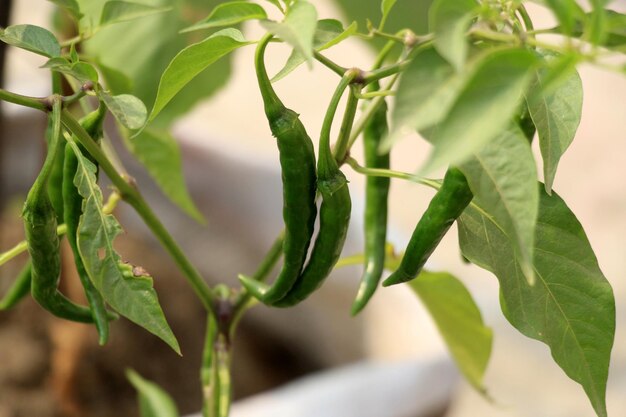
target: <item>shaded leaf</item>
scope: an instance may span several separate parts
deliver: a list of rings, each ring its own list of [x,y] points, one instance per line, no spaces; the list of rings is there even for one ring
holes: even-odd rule
[[[249,20],[256,20],[267,19],[267,15],[263,7],[255,3],[251,3],[246,1],[234,1],[221,4],[214,8],[206,18],[189,27],[182,30],[181,32],[188,32],[196,30],[234,25]]]
[[[55,36],[48,30],[38,26],[25,24],[10,26],[3,30],[0,28],[0,40],[10,45],[51,58],[60,56],[61,50],[59,43]]]
[[[538,184],[540,196],[539,214],[535,236],[534,264],[537,280],[535,286],[529,286],[523,276],[509,238],[502,232],[502,228],[478,206],[472,203],[459,219],[459,237],[463,255],[473,263],[494,273],[499,280],[502,309],[508,320],[524,335],[543,342],[549,346],[554,360],[570,378],[582,385],[598,416],[606,417],[605,394],[609,363],[615,328],[615,306],[611,286],[599,269],[596,258],[581,225],[560,197],[554,193],[550,196],[544,192],[543,185]]]
[[[470,74],[466,73],[458,74],[450,64],[434,49],[428,48],[417,54],[400,79],[396,100],[392,115],[392,128],[390,133],[383,143],[383,149],[388,150],[398,139],[407,134],[428,128],[443,120],[450,110],[467,82]]]
[[[313,56],[313,43],[317,22],[317,12],[314,6],[307,1],[301,0],[291,6],[285,18],[282,22],[262,21],[261,23],[264,28],[271,33],[277,36],[285,42],[289,44],[303,56],[311,64]]]
[[[534,239],[539,200],[536,184],[537,184],[536,168],[530,146],[523,133],[515,124],[508,129],[499,134],[477,153],[459,167],[466,177],[474,196],[473,201],[485,211],[501,228],[510,241],[521,269],[529,282],[534,282],[533,261]]]
[[[155,14],[165,12],[171,10],[171,8],[163,7],[155,7],[144,4],[124,1],[109,1],[104,4],[100,20],[100,26],[134,20]]]
[[[79,5],[76,0],[47,0],[64,9],[78,22],[82,16]]]
[[[436,128],[430,140],[435,146],[421,172],[426,173],[442,166],[461,162],[477,151],[496,135],[506,129],[519,106],[520,100],[527,87],[536,59],[531,52],[523,49],[501,49],[485,53],[479,60],[476,68],[452,107],[441,123]]]
[[[315,33],[313,45],[315,50],[319,52],[334,46],[353,35],[357,32],[358,26],[356,22],[344,29],[342,23],[333,19],[323,19],[318,21]],[[306,61],[305,57],[298,51],[294,49],[290,55],[283,68],[273,77],[271,81],[275,82],[283,78],[290,73],[300,65]]]
[[[124,126],[129,129],[134,130],[142,128],[145,125],[147,117],[147,111],[143,102],[135,96],[127,94],[124,94],[113,96],[101,91],[100,97],[104,102],[107,107],[118,121]]]
[[[250,42],[245,41],[241,32],[235,29],[224,29],[212,35],[205,40],[187,47],[177,54],[168,66],[162,75],[154,105],[149,120],[153,120],[171,99],[189,82],[197,75],[220,58],[242,46],[250,44]]]
[[[124,94],[128,94],[132,92],[133,88],[133,84],[131,79],[123,73],[114,68],[101,64],[103,63],[98,62],[97,66],[104,80],[105,85],[108,91],[110,91],[115,95]]]
[[[480,391],[484,393],[483,378],[491,353],[493,335],[491,329],[484,324],[481,314],[471,295],[460,280],[448,273],[424,271],[408,284],[425,305],[438,328],[458,367],[470,384]]]
[[[429,13],[429,23],[431,31],[434,33],[434,43],[435,49],[455,67],[459,72],[465,62],[468,51],[468,43],[466,37],[466,32],[471,21],[475,16],[478,6],[476,0],[458,0],[454,1],[444,0],[436,0],[432,3]]]
[[[573,140],[581,119],[582,110],[583,90],[582,81],[575,69],[566,68],[565,80],[558,82],[558,88],[551,88],[547,85],[556,77],[549,68],[536,71],[527,97],[528,108],[533,122],[537,129],[543,161],[543,168],[546,191],[550,193],[560,159]]]
[[[126,376],[138,393],[138,398],[141,417],[179,417],[179,413],[175,403],[168,393],[155,383],[145,379],[131,369],[126,369]]]
[[[74,183],[83,199],[83,214],[80,219],[77,236],[77,245],[86,270],[93,283],[108,304],[116,311],[160,338],[180,355],[180,348],[162,312],[153,284],[152,278],[141,269],[128,264],[124,264],[113,246],[113,242],[122,229],[113,215],[104,213],[102,193],[96,182],[96,166],[83,155],[75,142],[69,137],[68,142],[72,147],[78,159],[78,167],[74,179]]]
[[[141,162],[164,193],[188,215],[202,224],[206,221],[197,208],[190,196],[184,180],[180,151],[175,139],[165,132],[157,132],[145,129],[141,134],[131,139],[125,139],[126,146],[136,158]]]
[[[79,62],[73,63],[64,58],[56,57],[47,61],[41,68],[48,68],[52,70],[74,78],[80,82],[83,83],[90,81],[97,84],[99,79],[97,70],[90,64],[83,62]]]

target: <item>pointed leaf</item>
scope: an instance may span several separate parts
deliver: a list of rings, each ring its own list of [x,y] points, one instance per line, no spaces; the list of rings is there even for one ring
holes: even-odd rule
[[[25,25],[18,25],[10,26],[5,29],[0,29],[0,40],[10,45],[51,58],[61,56],[61,49],[58,41],[54,35],[48,30],[38,26],[23,24]]]
[[[537,181],[536,168],[530,146],[521,130],[515,125],[494,138],[480,151],[459,167],[466,177],[474,196],[474,202],[499,224],[503,232],[509,239],[525,277],[534,283],[533,258],[535,228],[537,216],[539,196],[536,185]]]
[[[223,3],[216,6],[206,18],[189,27],[182,30],[181,33],[210,28],[230,26],[249,20],[256,20],[267,19],[267,15],[263,7],[255,3],[251,3],[246,1],[232,1],[234,2]]]
[[[430,29],[434,34],[434,45],[436,50],[454,66],[457,71],[460,71],[466,60],[468,49],[468,43],[465,34],[471,21],[475,16],[478,6],[476,0],[457,0],[453,1],[445,0],[435,0],[432,4],[429,11],[429,23]]]
[[[240,31],[233,29],[225,29],[212,35],[203,41],[190,45],[177,54],[170,63],[161,77],[156,98],[149,120],[153,120],[171,99],[188,83],[196,76],[213,63],[222,57],[240,47],[252,43],[245,41]]]
[[[83,156],[77,144],[71,138],[67,141],[72,147],[78,159],[78,168],[73,181],[83,199],[83,212],[78,226],[77,242],[79,251],[88,275],[107,303],[116,311],[160,338],[180,354],[179,345],[164,316],[153,286],[153,280],[141,269],[122,262],[120,257],[113,247],[113,242],[122,229],[114,216],[104,212],[102,193],[96,182],[96,166]]]
[[[381,5],[381,14],[382,12],[381,23],[379,29],[380,31],[383,28],[393,7],[396,3],[397,0],[382,0]]]
[[[74,78],[82,83],[89,82],[98,83],[98,79],[99,79],[97,70],[90,64],[83,62],[72,63],[65,58],[55,57],[47,61],[41,68],[48,68],[52,70]]]
[[[581,225],[560,197],[554,193],[551,197],[544,192],[543,185],[538,184],[540,199],[539,213],[535,237],[534,266],[538,282],[530,287],[524,279],[513,248],[499,225],[478,206],[473,203],[465,210],[459,221],[459,237],[463,255],[472,262],[494,273],[499,280],[502,309],[508,320],[524,335],[543,342],[549,346],[554,360],[570,378],[582,385],[598,416],[606,417],[605,394],[609,363],[615,328],[615,305],[611,287],[599,268],[594,254]]]
[[[396,101],[392,116],[392,129],[389,135],[383,142],[383,148],[387,150],[391,149],[392,144],[406,134],[426,129],[443,120],[450,110],[467,82],[470,74],[466,72],[461,74],[456,73],[454,69],[435,49],[430,48],[422,51],[415,57],[400,79]]]
[[[135,96],[127,94],[112,96],[104,92],[100,92],[100,97],[104,102],[107,107],[118,121],[127,128],[133,130],[139,129],[145,125],[147,117],[147,111],[143,102]]]
[[[484,324],[481,314],[471,295],[460,280],[448,273],[424,271],[415,279],[408,283],[410,287],[423,302],[435,322],[460,370],[471,385],[481,392],[485,391],[483,384],[483,378],[491,353],[493,335],[491,329]]]
[[[496,135],[506,129],[519,106],[520,101],[530,79],[530,75],[536,59],[531,52],[523,49],[503,49],[487,52],[479,61],[479,65],[445,118],[437,127],[431,139],[434,148],[421,173],[424,174],[442,166],[461,162],[477,151]]]
[[[301,0],[291,6],[284,20],[280,23],[271,21],[262,21],[261,23],[264,28],[292,46],[296,50],[305,57],[307,62],[311,63],[313,56],[313,43],[317,22],[317,11],[311,3]]]
[[[344,29],[340,21],[332,19],[324,19],[318,21],[314,38],[314,49],[319,52],[329,48],[337,44],[355,34],[358,30],[358,26],[356,22]],[[283,78],[290,73],[300,65],[307,61],[301,53],[294,49],[288,59],[283,68],[273,77],[271,81],[275,82]]]
[[[125,1],[109,1],[104,4],[100,20],[100,26],[118,23],[137,19],[171,10],[171,8],[165,7],[155,7],[144,4]]]
[[[126,376],[131,383],[138,392],[138,397],[140,409],[141,417],[179,417],[179,412],[172,398],[163,389],[153,382],[145,379],[131,369],[126,369]]]
[[[558,88],[551,88],[546,91],[543,84],[549,82],[548,78],[554,78],[549,69],[543,69],[535,72],[529,93],[527,97],[528,108],[533,122],[537,129],[543,161],[544,178],[546,190],[550,194],[560,158],[572,142],[581,120],[583,93],[582,81],[575,69],[567,75],[563,81],[558,83]]]
[[[206,221],[189,195],[183,174],[180,151],[177,142],[166,132],[158,132],[145,129],[141,134],[131,139],[126,138],[125,143],[132,154],[141,162],[164,193],[188,215],[202,224]]]

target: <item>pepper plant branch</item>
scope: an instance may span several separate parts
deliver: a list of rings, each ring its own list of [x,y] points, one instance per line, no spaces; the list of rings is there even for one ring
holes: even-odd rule
[[[314,58],[339,76],[343,76],[347,70],[347,68],[341,66],[323,55],[319,51],[314,51]]]
[[[346,162],[354,171],[368,176],[381,177],[396,178],[406,180],[428,186],[437,190],[442,186],[438,181],[418,176],[417,175],[388,169],[368,168],[361,166],[353,157],[347,157]]]
[[[95,159],[117,189],[123,200],[132,206],[171,256],[182,271],[198,297],[207,309],[214,313],[213,296],[210,288],[166,229],[128,177],[121,176],[100,148],[72,115],[66,110],[62,111],[62,123],[68,130],[72,132],[93,158]]]
[[[334,154],[335,160],[341,163],[346,157],[349,147],[349,142],[352,126],[353,126],[359,99],[357,94],[360,94],[361,86],[362,85],[356,84],[351,85],[350,93],[347,100],[346,107],[339,134],[337,141],[335,145]]]
[[[0,100],[27,107],[35,109],[42,111],[48,111],[48,98],[41,98],[26,96],[15,93],[10,92],[1,88],[0,89]]]

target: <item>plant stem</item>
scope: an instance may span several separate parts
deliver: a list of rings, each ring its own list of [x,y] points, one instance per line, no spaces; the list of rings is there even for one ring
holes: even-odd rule
[[[4,265],[4,264],[23,253],[27,251],[27,244],[25,240],[23,240],[15,245],[10,249],[0,254],[0,266]],[[57,235],[60,236],[64,235],[67,231],[67,228],[65,224],[60,224],[62,225],[57,226]]]
[[[319,51],[314,51],[314,58],[339,76],[343,76],[347,70],[347,68],[341,66],[323,55]]]
[[[0,88],[0,100],[6,101],[12,103],[46,112],[49,110],[47,102],[47,98],[39,98],[26,96],[10,92]]]
[[[434,189],[438,189],[442,186],[438,181],[418,176],[413,174],[397,171],[387,169],[367,168],[360,165],[354,158],[348,157],[345,162],[356,172],[369,176],[381,177],[396,178],[406,180],[428,186]]]
[[[352,126],[353,126],[359,99],[357,94],[360,94],[361,85],[352,85],[350,93],[347,100],[345,112],[337,141],[335,145],[334,154],[335,160],[341,163],[346,157],[349,147],[349,142]]]
[[[62,123],[68,130],[72,132],[93,158],[95,159],[117,189],[122,199],[132,206],[171,256],[182,271],[185,277],[207,310],[214,313],[213,296],[209,287],[178,245],[146,202],[134,184],[131,178],[121,176],[114,167],[100,148],[72,115],[66,110],[62,111]]]

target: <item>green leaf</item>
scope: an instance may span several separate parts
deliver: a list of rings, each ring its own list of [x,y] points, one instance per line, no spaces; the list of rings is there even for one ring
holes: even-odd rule
[[[47,61],[41,68],[48,68],[52,70],[74,78],[80,82],[83,83],[90,81],[97,84],[99,79],[97,70],[90,64],[83,62],[72,63],[65,58],[55,57]]]
[[[250,44],[250,42],[245,41],[241,32],[235,29],[224,29],[212,35],[205,40],[187,47],[177,54],[168,66],[162,75],[154,105],[149,120],[153,120],[171,99],[188,83],[196,76],[217,60],[242,46]]]
[[[290,45],[303,56],[311,65],[313,57],[313,43],[317,22],[317,12],[314,6],[307,1],[301,0],[291,6],[284,20],[280,23],[271,21],[261,21],[263,28],[277,36]]]
[[[129,129],[134,130],[142,128],[145,125],[147,117],[147,111],[143,102],[138,98],[132,95],[126,94],[112,96],[104,92],[100,93],[100,97],[104,102],[107,107],[118,121],[124,126]]]
[[[584,18],[584,11],[575,0],[544,0],[557,19],[564,34],[571,35],[574,31],[578,21]]]
[[[599,45],[603,45],[608,35],[608,17],[605,11],[605,7],[609,0],[590,0],[592,7],[592,11],[589,17],[586,28],[585,33],[588,39],[592,44]]]
[[[104,80],[107,90],[111,91],[114,95],[124,94],[128,94],[132,92],[133,88],[133,84],[131,79],[122,72],[98,62],[97,65],[100,72]]]
[[[502,49],[488,52],[481,57],[473,75],[444,119],[436,128],[431,139],[434,148],[421,172],[423,174],[445,165],[458,163],[463,161],[508,127],[510,121],[519,107],[519,103],[528,84],[536,59],[532,53],[523,49]]]
[[[77,144],[71,138],[67,140],[78,158],[78,168],[73,181],[83,199],[83,214],[80,219],[77,236],[78,248],[86,270],[93,283],[108,304],[120,314],[162,339],[175,351],[180,354],[180,347],[165,318],[153,286],[153,280],[141,268],[123,263],[113,246],[116,236],[123,230],[113,215],[104,213],[102,193],[96,182],[96,166],[81,154]]]
[[[131,139],[125,138],[125,143],[130,152],[141,162],[164,193],[186,213],[200,223],[204,223],[205,219],[199,211],[191,198],[188,191],[183,174],[180,150],[175,140],[168,133],[145,130],[141,134]]]
[[[333,19],[323,19],[318,21],[315,33],[313,45],[315,50],[319,52],[334,46],[353,35],[357,32],[358,26],[356,22],[344,29],[342,23]],[[282,69],[270,81],[275,82],[283,78],[294,70],[299,66],[306,61],[305,57],[298,51],[294,49]]]
[[[79,5],[76,0],[47,0],[64,9],[78,22],[82,16]]]
[[[170,11],[172,8],[164,7],[155,7],[144,4],[124,1],[109,1],[103,6],[100,22],[100,26],[108,25],[123,22],[134,20],[155,14]]]
[[[534,282],[533,261],[534,239],[539,199],[536,185],[537,181],[536,168],[530,146],[523,133],[515,124],[508,129],[499,134],[477,153],[459,167],[466,177],[474,196],[474,202],[501,227],[502,231],[508,238],[524,275],[530,283]]]
[[[408,133],[428,128],[442,121],[449,112],[468,80],[470,73],[457,73],[451,65],[434,49],[428,48],[416,55],[405,72],[403,73],[399,83],[395,106],[392,115],[392,129],[388,136],[383,143],[383,149],[388,150],[400,138]]]
[[[492,345],[492,330],[484,324],[479,310],[472,297],[460,280],[448,273],[423,271],[418,277],[410,282],[409,286],[423,302],[435,322],[460,370],[471,385],[481,392],[485,392],[483,384],[483,377],[490,357]]]
[[[527,97],[528,108],[533,122],[537,129],[543,161],[544,180],[547,193],[551,193],[553,183],[556,173],[558,164],[560,159],[573,140],[581,119],[582,110],[583,90],[582,82],[578,73],[567,68],[568,72],[563,81],[558,83],[558,88],[547,88],[543,86],[556,77],[549,68],[536,71]]]
[[[453,1],[445,0],[436,0],[432,3],[429,13],[429,23],[431,31],[434,33],[434,43],[435,49],[455,67],[459,72],[465,63],[468,51],[468,43],[465,34],[471,21],[475,16],[477,11],[478,5],[475,0],[457,0]]]
[[[23,24],[25,25],[18,25],[10,26],[3,30],[0,28],[0,40],[10,45],[51,58],[61,56],[61,49],[58,41],[54,35],[48,30],[38,26]]]
[[[179,417],[179,413],[175,403],[168,393],[166,392],[156,384],[143,378],[137,373],[130,369],[126,369],[126,376],[131,383],[138,392],[138,397],[140,408],[141,417]]]
[[[382,0],[381,5],[381,11],[382,15],[381,19],[381,23],[379,26],[379,30],[382,30],[388,18],[389,14],[396,3],[397,0]]]
[[[591,13],[576,15],[576,20],[571,31],[571,35],[577,37],[581,37],[589,34],[584,29],[590,25],[589,21],[596,19],[600,20],[595,25],[602,24],[601,32],[596,39],[597,44],[604,47],[621,52],[626,52],[626,15],[612,10],[604,10],[595,14]],[[567,27],[560,21],[560,25],[544,31],[550,33],[561,33],[566,35],[570,34]]]
[[[615,306],[611,287],[599,268],[595,256],[581,225],[562,199],[554,193],[550,197],[543,189],[543,185],[538,184],[540,196],[539,214],[535,236],[534,266],[538,282],[533,286],[529,286],[522,276],[521,270],[510,241],[504,234],[501,227],[478,206],[472,203],[459,219],[459,237],[463,255],[472,262],[494,273],[499,280],[502,309],[510,323],[526,336],[541,341],[549,346],[554,360],[570,378],[582,385],[598,416],[606,417],[605,393],[611,350],[613,344],[615,325]]]
[[[221,4],[214,8],[206,18],[189,27],[182,30],[181,33],[204,29],[234,25],[249,20],[256,20],[267,19],[267,15],[263,7],[255,3],[250,3],[246,1],[234,1]]]

